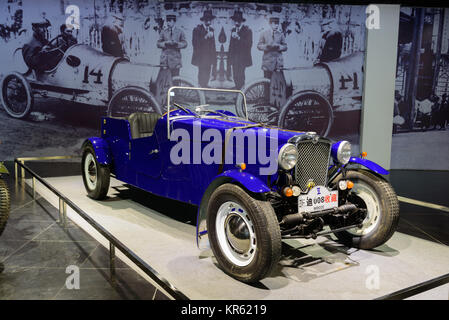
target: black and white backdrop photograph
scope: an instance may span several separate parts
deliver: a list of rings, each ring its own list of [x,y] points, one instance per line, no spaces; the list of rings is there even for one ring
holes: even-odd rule
[[[362,100],[365,41],[365,6],[318,4],[274,4],[223,2],[163,2],[148,0],[54,0],[32,1],[7,0],[0,3],[0,53],[1,103],[0,155],[2,159],[11,159],[16,156],[69,155],[77,154],[85,138],[97,134],[100,117],[106,113],[125,114],[141,109],[165,113],[167,89],[173,85],[233,89],[240,89],[246,94],[249,119],[292,130],[315,131],[334,140],[347,139],[358,149]],[[203,96],[187,91],[183,103],[191,105],[203,103],[219,103],[213,95]]]
[[[394,114],[391,165],[392,169],[418,169],[449,170],[449,132],[448,128],[449,116],[449,10],[445,8],[424,8],[402,7],[400,14]]]

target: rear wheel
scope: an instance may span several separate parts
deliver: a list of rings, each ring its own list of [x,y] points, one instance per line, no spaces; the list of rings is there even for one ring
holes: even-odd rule
[[[281,236],[278,221],[270,203],[254,199],[238,186],[231,184],[224,184],[216,189],[211,196],[207,210],[207,229],[212,250],[220,266],[226,273],[243,282],[255,282],[267,276],[278,262],[281,254]]]
[[[399,205],[397,197],[391,185],[384,179],[366,170],[348,170],[346,178],[353,182],[354,186],[348,195],[348,201],[355,204],[367,210],[367,214],[362,223],[361,228],[353,228],[346,231],[335,233],[338,239],[347,246],[365,249],[371,249],[380,246],[390,239],[395,231],[399,220]],[[341,180],[341,175],[336,178],[336,181]]]
[[[27,80],[20,74],[15,72],[10,74],[6,75],[3,79],[0,86],[1,91],[0,98],[5,110],[11,117],[18,118],[26,118],[31,111],[34,102],[32,94],[31,88]]]
[[[174,89],[173,88],[175,102],[176,102],[184,106],[192,108],[193,107],[206,104],[206,100],[204,92],[200,90],[175,89]],[[173,79],[173,86],[186,87],[195,87],[192,81],[180,76],[174,76]]]
[[[270,103],[270,79],[260,79],[246,86],[241,90],[244,92],[246,99],[248,119],[255,122],[261,122],[269,124],[277,124],[280,109]],[[246,114],[246,110],[244,108],[243,99],[242,95],[238,95],[236,104],[237,108],[237,115],[243,118]]]
[[[2,179],[0,177],[0,235],[2,234],[6,226],[10,211],[10,196],[8,188],[6,182]]]
[[[110,171],[108,166],[100,165],[96,159],[95,155],[95,151],[91,145],[87,145],[84,149],[82,160],[82,173],[84,185],[89,197],[96,200],[100,200],[105,199],[109,188],[110,180]]]
[[[306,91],[295,95],[290,98],[281,112],[279,119],[279,127],[291,130],[312,131],[316,132],[322,136],[327,136],[330,130],[333,120],[333,113],[331,105],[324,96],[316,92],[310,91]]]

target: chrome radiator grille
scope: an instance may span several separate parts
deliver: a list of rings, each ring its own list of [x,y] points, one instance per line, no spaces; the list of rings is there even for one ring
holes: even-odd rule
[[[298,154],[298,161],[295,168],[295,180],[303,192],[307,189],[308,181],[312,179],[316,185],[321,185],[325,186],[327,183],[327,177],[331,146],[329,142],[321,141],[314,143],[310,140],[306,141],[297,142]]]

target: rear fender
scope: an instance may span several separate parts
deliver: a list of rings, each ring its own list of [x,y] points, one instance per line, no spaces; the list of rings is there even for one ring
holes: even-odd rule
[[[215,189],[221,185],[227,183],[232,183],[237,184],[250,193],[260,194],[265,193],[270,191],[270,188],[258,178],[249,173],[238,170],[228,170],[216,177],[210,184],[203,195],[200,205],[198,209],[197,218],[196,234],[197,240],[197,245],[201,250],[208,248],[209,244],[208,240],[206,219],[207,207],[210,197]]]
[[[369,169],[378,174],[384,175],[388,175],[389,173],[390,172],[374,162],[367,159],[356,157],[351,157],[349,161],[349,163],[353,163],[361,165]]]
[[[85,150],[83,149],[87,146],[85,145],[90,145],[94,148],[96,159],[100,165],[110,165],[112,160],[112,157],[108,145],[104,139],[97,137],[92,137],[84,141],[82,149]]]

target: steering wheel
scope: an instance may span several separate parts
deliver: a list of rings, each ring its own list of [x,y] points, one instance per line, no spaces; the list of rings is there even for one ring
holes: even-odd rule
[[[62,43],[60,46],[56,46],[46,51],[46,52],[50,52],[59,51],[63,54],[64,54],[64,51],[61,49],[62,45]],[[60,39],[61,37],[61,35],[59,35],[57,36],[51,40],[50,40],[46,46],[51,47],[53,46],[53,43],[57,41],[59,37]],[[64,41],[63,38],[62,40]]]

